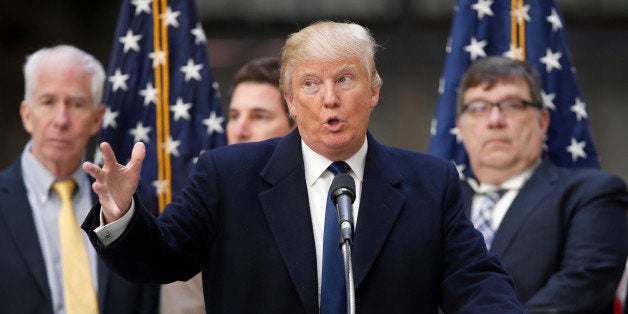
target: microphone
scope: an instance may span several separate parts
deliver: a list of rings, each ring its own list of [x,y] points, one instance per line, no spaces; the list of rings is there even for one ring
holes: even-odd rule
[[[346,173],[339,173],[334,178],[330,187],[331,197],[332,201],[336,205],[337,217],[340,228],[340,244],[344,243],[347,239],[351,245],[353,234],[353,228],[354,224],[352,214],[352,205],[355,199],[355,183],[352,177]]]

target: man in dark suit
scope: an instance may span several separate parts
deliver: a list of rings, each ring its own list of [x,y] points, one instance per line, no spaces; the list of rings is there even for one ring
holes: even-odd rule
[[[93,202],[88,176],[79,168],[89,139],[99,130],[104,110],[100,103],[105,76],[103,66],[90,55],[74,47],[64,45],[39,50],[30,56],[24,66],[25,86],[25,98],[20,107],[20,113],[25,128],[32,136],[20,158],[10,166],[0,172],[0,236],[0,313],[75,313],[68,306],[65,281],[67,273],[77,272],[79,268],[65,269],[63,259],[59,221],[61,200],[53,188],[55,182],[71,179],[76,187],[71,198],[75,212],[74,229],[77,235],[81,235],[78,222],[88,214],[84,207]],[[83,300],[92,300],[92,307],[75,309],[81,313],[156,313],[158,302],[158,286],[131,283],[110,272],[98,258],[86,237],[78,239],[78,244],[87,249],[87,258],[83,259],[89,283],[86,287],[88,297],[78,296]]]
[[[542,146],[549,123],[549,111],[543,106],[539,76],[534,68],[525,62],[499,57],[490,57],[472,64],[461,80],[457,126],[469,158],[474,177],[465,181],[465,197],[467,213],[478,229],[482,231],[490,251],[499,255],[504,266],[513,278],[518,296],[527,313],[612,313],[613,297],[624,268],[626,259],[626,216],[627,202],[626,187],[621,178],[592,169],[573,170],[556,167],[549,158],[542,156]],[[494,191],[500,191],[501,196],[491,200],[492,210],[486,205]]]
[[[284,137],[260,142],[230,145],[209,151],[201,156],[187,186],[176,201],[168,206],[157,220],[144,212],[138,198],[133,197],[145,151],[141,143],[136,144],[128,165],[118,165],[110,145],[102,143],[104,166],[84,163],[83,168],[96,179],[93,187],[100,200],[83,224],[99,254],[108,265],[126,278],[141,282],[163,282],[188,279],[202,269],[207,313],[320,313],[332,313],[345,312],[341,305],[336,312],[326,310],[323,258],[325,246],[325,203],[333,175],[327,168],[334,161],[345,161],[350,167],[349,174],[355,181],[357,194],[352,213],[357,220],[353,248],[353,268],[357,313],[436,313],[439,305],[448,313],[521,313],[508,275],[501,268],[498,260],[487,252],[479,234],[464,215],[462,194],[457,172],[451,164],[428,156],[381,145],[366,131],[371,111],[377,105],[381,82],[374,63],[375,42],[366,28],[352,23],[318,22],[291,35],[283,48],[281,86],[291,114],[297,120],[297,129]]]

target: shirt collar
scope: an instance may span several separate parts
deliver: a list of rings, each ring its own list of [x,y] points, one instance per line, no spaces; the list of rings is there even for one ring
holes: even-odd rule
[[[499,189],[514,190],[520,190],[527,181],[538,167],[542,163],[540,158],[536,163],[522,172],[508,179],[498,186],[480,183],[475,178],[471,177],[467,178],[467,182],[476,194],[481,194],[494,191]]]
[[[22,170],[22,175],[33,193],[41,200],[47,200],[49,196],[52,185],[57,179],[64,179],[62,178],[57,178],[42,164],[37,159],[31,152],[32,144],[32,139],[26,145],[21,156]],[[76,171],[70,176],[76,183],[76,191],[82,186],[83,181],[87,179],[79,166]]]
[[[333,161],[326,158],[313,150],[301,139],[301,145],[304,163],[306,184],[311,187],[315,182],[324,172]],[[366,155],[368,148],[368,141],[365,136],[363,144],[359,150],[352,156],[345,161],[351,168],[351,170],[360,181],[363,181]]]

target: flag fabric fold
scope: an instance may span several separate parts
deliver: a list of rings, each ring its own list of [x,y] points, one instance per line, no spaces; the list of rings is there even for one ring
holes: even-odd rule
[[[195,13],[194,0],[123,0],[114,37],[104,100],[106,110],[99,140],[110,142],[120,163],[125,163],[129,160],[132,147],[136,142],[143,142],[148,148],[137,191],[148,207],[161,210],[183,186],[190,170],[201,152],[227,144],[224,132],[225,121],[216,84],[209,64],[205,33]],[[100,163],[103,159],[97,149],[94,162]]]
[[[600,167],[590,130],[585,102],[577,83],[567,43],[567,35],[559,9],[554,0],[513,0],[509,1],[477,0],[458,0],[447,44],[445,65],[439,86],[439,99],[434,120],[432,121],[429,153],[442,158],[454,161],[462,177],[471,174],[466,153],[461,143],[455,126],[457,90],[460,78],[472,62],[488,56],[498,55],[526,61],[536,66],[542,80],[544,106],[550,111],[550,126],[547,134],[545,152],[558,165],[564,167]]]

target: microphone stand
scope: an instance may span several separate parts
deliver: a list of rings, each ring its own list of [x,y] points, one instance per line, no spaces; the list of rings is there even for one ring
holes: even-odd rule
[[[340,221],[340,246],[342,253],[344,263],[345,277],[347,301],[347,314],[355,314],[355,290],[353,274],[352,257],[353,222],[353,219],[349,210],[348,216]]]
[[[341,244],[342,254],[344,262],[345,276],[346,285],[347,303],[347,314],[355,314],[355,291],[353,275],[352,262],[351,239],[344,239]]]

